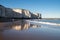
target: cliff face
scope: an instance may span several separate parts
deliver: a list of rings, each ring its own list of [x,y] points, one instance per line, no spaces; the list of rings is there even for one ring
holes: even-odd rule
[[[5,14],[5,7],[1,5],[0,6],[0,16],[3,16],[4,18]]]
[[[18,13],[23,15],[21,16],[24,18],[30,18],[31,16],[30,12],[29,14],[30,11],[23,9],[14,9],[12,10]]]
[[[39,16],[39,14],[34,14],[27,10],[23,9],[15,9],[7,8],[1,5],[0,6],[0,17],[4,17],[13,18],[38,18]]]

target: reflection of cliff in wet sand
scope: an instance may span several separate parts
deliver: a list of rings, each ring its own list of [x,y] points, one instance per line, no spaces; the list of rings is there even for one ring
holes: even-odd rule
[[[25,21],[27,20],[20,20],[18,21],[12,22],[0,23],[0,27],[1,25],[0,29],[1,31],[4,30],[12,29],[19,30],[23,30],[31,28],[29,27],[36,28],[41,26],[34,24],[30,24],[32,23]]]
[[[35,28],[40,27],[40,25],[32,24],[31,23],[26,21],[27,20],[22,20],[18,21],[14,23],[13,23],[11,27],[13,28],[11,29],[20,30],[25,30],[31,28],[29,27]]]

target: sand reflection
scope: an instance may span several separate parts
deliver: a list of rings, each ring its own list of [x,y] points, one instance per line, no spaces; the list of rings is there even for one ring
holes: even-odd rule
[[[27,20],[20,20],[18,21],[10,22],[6,22],[0,23],[0,31],[9,30],[9,29],[20,30],[26,30],[30,28],[30,27],[34,28],[41,27],[41,25],[34,24],[30,24],[32,23],[25,21]]]
[[[12,29],[19,30],[26,30],[30,28],[30,27],[35,28],[40,27],[42,27],[35,24],[31,24],[31,23],[24,20],[20,20],[22,21],[18,21],[13,24],[12,25]]]

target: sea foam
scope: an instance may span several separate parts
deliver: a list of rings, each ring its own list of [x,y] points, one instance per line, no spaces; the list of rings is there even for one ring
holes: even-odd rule
[[[53,25],[60,26],[60,24],[57,23],[47,22],[35,21],[28,21],[31,22],[43,24]]]

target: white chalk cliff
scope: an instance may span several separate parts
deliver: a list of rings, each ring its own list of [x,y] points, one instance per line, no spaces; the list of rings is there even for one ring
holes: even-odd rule
[[[16,9],[7,8],[1,5],[0,6],[0,17],[4,17],[13,18],[39,18],[41,14],[38,13],[36,14],[31,13],[29,10],[24,9],[20,9],[14,8]]]

